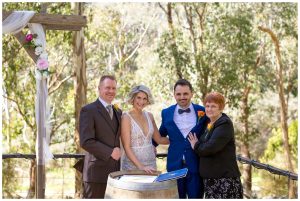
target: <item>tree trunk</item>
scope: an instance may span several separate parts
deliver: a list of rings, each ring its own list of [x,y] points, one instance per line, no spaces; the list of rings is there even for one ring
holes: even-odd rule
[[[252,87],[246,87],[244,90],[243,95],[241,101],[241,108],[242,114],[241,118],[243,125],[243,131],[244,135],[242,138],[242,143],[241,148],[242,156],[250,159],[251,157],[249,149],[248,138],[249,140],[249,127],[248,123],[249,113],[248,99],[251,88]],[[244,164],[246,165],[243,165],[243,173],[242,173],[244,180],[244,186],[243,184],[245,190],[244,194],[249,198],[253,197],[252,196],[252,166],[248,164]]]
[[[184,4],[184,8],[188,25],[189,25],[189,29],[192,47],[195,68],[199,73],[199,75],[202,79],[198,81],[198,84],[202,95],[201,97],[203,101],[205,97],[208,92],[208,84],[209,68],[201,68],[204,66],[202,57],[203,53],[204,41],[203,37],[204,29],[204,24],[206,7],[206,3],[203,3],[203,4],[195,6],[187,6],[187,4]],[[198,20],[197,27],[194,22],[195,21]],[[198,29],[198,32],[194,31]],[[195,17],[198,16],[198,18]],[[201,10],[199,9],[202,8]],[[197,15],[194,14],[196,13]]]
[[[179,79],[183,78],[181,67],[178,56],[179,56],[178,49],[176,42],[176,32],[174,28],[173,22],[172,11],[172,7],[171,3],[168,3],[167,6],[167,10],[168,26],[170,30],[171,34],[171,48],[172,54],[174,58],[175,64],[174,62],[175,66],[176,73]]]
[[[243,179],[244,194],[245,194],[247,198],[252,198],[252,166],[248,164],[244,164],[243,167],[242,173]],[[249,144],[243,141],[241,145],[241,155],[246,158],[249,158],[250,160],[251,156],[249,150]]]
[[[79,137],[79,117],[81,108],[86,104],[87,100],[86,96],[87,92],[86,68],[86,60],[84,42],[84,34],[83,30],[74,32],[73,39],[74,60],[75,78],[74,84],[75,92],[75,137],[76,149],[76,153],[84,153],[80,146]],[[82,187],[82,174],[78,171],[76,171],[75,176],[75,198],[80,198]],[[72,3],[75,15],[83,15],[83,3]]]
[[[257,27],[261,30],[269,34],[275,46],[276,61],[277,71],[277,76],[276,78],[278,93],[280,101],[280,115],[283,141],[288,169],[290,172],[294,172],[292,163],[290,147],[288,140],[288,128],[287,119],[288,121],[287,112],[288,110],[286,102],[284,95],[284,91],[283,70],[281,59],[280,50],[280,45],[277,37],[273,32],[273,31],[267,28],[261,27]],[[296,198],[294,184],[292,180],[289,180],[289,198]]]
[[[36,187],[36,160],[34,159],[35,160],[31,160],[30,167],[30,186],[28,190],[27,197],[26,195],[26,199],[31,199],[35,197]]]
[[[176,31],[174,27],[173,21],[172,10],[172,3],[168,2],[167,5],[167,9],[166,9],[159,3],[158,2],[159,7],[163,10],[167,17],[169,30],[170,30],[170,40],[171,46],[170,44],[171,53],[174,59],[174,65],[176,73],[179,79],[183,78],[182,69],[178,56],[179,56],[178,49],[176,42]]]

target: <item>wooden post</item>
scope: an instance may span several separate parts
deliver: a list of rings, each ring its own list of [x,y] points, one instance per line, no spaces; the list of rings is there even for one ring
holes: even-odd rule
[[[86,94],[87,89],[86,70],[86,60],[84,44],[84,33],[83,28],[79,31],[74,32],[73,37],[73,50],[75,78],[74,84],[75,92],[75,137],[76,149],[76,153],[83,153],[82,149],[79,142],[79,117],[81,108],[85,105],[87,101]],[[75,198],[80,198],[82,183],[82,174],[78,171],[76,171],[75,176]],[[74,14],[81,16],[83,13],[83,3],[79,3],[75,2],[77,3],[72,3],[72,9],[74,10]]]
[[[75,52],[76,76],[75,86],[77,95],[75,103],[76,111],[76,128],[75,139],[77,146],[77,153],[81,153],[79,144],[78,123],[80,107],[86,103],[86,72],[85,53],[83,48],[84,46],[84,37],[82,27],[86,26],[87,20],[85,16],[82,16],[82,3],[77,3],[78,7],[75,10],[78,15],[71,15],[49,14],[46,13],[47,7],[50,3],[41,3],[41,13],[37,13],[30,19],[29,23],[37,23],[43,25],[44,30],[66,30],[77,31],[74,36],[75,41],[74,43],[76,48],[74,48]],[[46,108],[36,108],[36,114],[39,118],[36,119],[37,129],[37,148],[36,152],[37,156],[36,162],[37,166],[36,175],[36,185],[35,192],[36,198],[45,198],[45,172],[44,139],[46,135]],[[47,79],[43,80],[37,82],[37,91],[46,92],[45,94],[37,94],[37,101],[39,105],[43,104],[46,105],[48,93],[47,88]],[[23,45],[25,44],[25,34],[20,32],[14,35],[19,42]],[[35,54],[33,49],[25,48],[26,51],[36,64],[38,58]],[[14,11],[8,11],[2,10],[2,22]],[[78,60],[80,63],[76,64]]]
[[[39,116],[39,118],[37,122],[37,155],[37,180],[36,185],[37,183],[36,194],[36,198],[40,199],[44,199],[45,197],[45,163],[44,144],[44,140],[46,140],[46,105],[48,93],[48,90],[44,90],[47,89],[47,79],[38,80],[37,78],[36,82],[37,86],[37,103],[39,108],[36,112]],[[46,13],[47,11],[47,7],[49,3],[42,3],[41,6],[41,13]],[[46,36],[46,31],[44,28],[44,30]],[[38,93],[39,91],[40,93],[39,95]]]
[[[37,180],[36,185],[37,183],[36,190],[36,198],[41,199],[45,198],[45,163],[44,148],[44,144],[43,142],[45,138],[46,134],[46,118],[45,120],[46,114],[46,107],[39,107],[37,112],[39,117],[37,120],[37,151],[37,160],[36,158],[37,166]],[[37,103],[39,106],[44,105],[46,104],[47,96],[48,95],[44,93],[44,88],[47,87],[47,80],[36,80],[37,84],[37,90],[41,92],[42,93],[37,95]]]

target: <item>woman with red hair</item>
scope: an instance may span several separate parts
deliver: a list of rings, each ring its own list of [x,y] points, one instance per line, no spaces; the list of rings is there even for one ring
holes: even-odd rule
[[[243,190],[240,178],[241,175],[236,160],[236,151],[233,125],[231,120],[223,111],[225,104],[225,99],[223,95],[217,92],[212,92],[207,94],[204,101],[205,110],[206,114],[210,121],[204,134],[198,140],[195,134],[190,133],[188,138],[194,151],[197,153],[200,158],[199,165],[200,176],[203,177],[205,198],[215,198],[219,199],[236,198],[243,198]]]

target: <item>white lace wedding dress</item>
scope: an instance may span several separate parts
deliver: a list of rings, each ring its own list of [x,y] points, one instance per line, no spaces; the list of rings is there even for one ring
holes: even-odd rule
[[[124,115],[128,115],[130,117],[131,123],[131,148],[138,160],[145,166],[149,166],[155,169],[156,170],[157,169],[156,162],[156,157],[154,152],[154,148],[152,144],[152,138],[154,130],[152,122],[149,116],[148,112],[143,111],[143,115],[146,117],[148,125],[148,133],[144,134],[141,128],[128,112],[124,113]],[[138,169],[131,161],[127,156],[123,148],[123,153],[121,159],[121,170],[136,170]]]

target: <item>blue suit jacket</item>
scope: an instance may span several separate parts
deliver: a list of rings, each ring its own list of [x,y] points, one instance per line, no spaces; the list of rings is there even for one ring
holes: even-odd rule
[[[189,172],[194,173],[198,173],[199,169],[199,159],[197,155],[196,155],[191,147],[190,143],[187,138],[184,138],[181,132],[173,120],[175,111],[176,105],[173,105],[168,108],[164,109],[161,114],[162,116],[162,123],[159,130],[161,136],[169,136],[170,144],[168,149],[167,166],[167,172],[179,169],[182,167],[182,159],[184,154]],[[194,108],[197,121],[195,127],[191,131],[192,133],[196,133],[198,137],[204,132],[207,124],[208,119],[205,114],[205,116],[198,118],[198,111],[205,111],[205,108],[203,106],[192,104]]]

